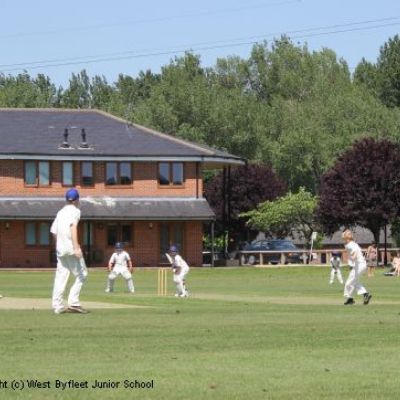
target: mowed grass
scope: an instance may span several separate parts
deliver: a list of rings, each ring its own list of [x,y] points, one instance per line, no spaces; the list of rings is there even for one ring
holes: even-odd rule
[[[35,379],[50,382],[51,389],[24,389],[20,391],[0,387],[0,398],[43,399],[284,399],[395,399],[400,397],[400,382],[398,378],[400,346],[400,278],[384,277],[380,269],[374,278],[363,277],[364,282],[373,295],[371,305],[363,306],[359,297],[355,306],[344,307],[341,284],[328,285],[329,268],[282,268],[192,269],[187,281],[193,297],[180,300],[172,296],[171,274],[169,278],[170,297],[156,297],[157,271],[138,271],[135,275],[136,295],[125,294],[125,281],[120,278],[116,283],[116,293],[109,295],[104,293],[106,273],[99,271],[90,271],[89,279],[82,293],[82,301],[96,301],[147,306],[149,308],[115,309],[97,309],[87,315],[53,315],[50,310],[0,310],[0,381]],[[8,297],[50,298],[53,274],[48,272],[0,272],[0,293]],[[88,388],[62,390],[54,387],[56,378],[65,382],[71,379],[81,382],[88,381]],[[123,388],[125,381],[153,382],[153,389]],[[119,388],[90,389],[96,380],[120,382]]]

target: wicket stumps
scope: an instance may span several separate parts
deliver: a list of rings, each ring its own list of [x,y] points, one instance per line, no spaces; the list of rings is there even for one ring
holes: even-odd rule
[[[159,268],[158,271],[158,281],[157,292],[158,296],[166,296],[167,294],[167,269],[165,268]]]

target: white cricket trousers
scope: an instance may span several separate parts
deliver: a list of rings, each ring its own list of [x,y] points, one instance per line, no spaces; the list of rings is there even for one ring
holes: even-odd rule
[[[67,255],[58,257],[57,258],[57,267],[55,275],[54,285],[52,299],[52,306],[55,311],[60,310],[64,308],[63,297],[70,273],[71,273],[76,277],[74,284],[71,286],[68,299],[68,306],[80,306],[79,296],[83,284],[86,280],[88,274],[85,262],[83,258],[80,259],[73,255]]]
[[[348,298],[352,297],[355,290],[357,290],[357,294],[360,295],[367,293],[366,289],[359,281],[360,276],[366,271],[367,267],[366,262],[362,263],[356,263],[354,267],[351,270],[345,284],[344,289],[344,297]]]
[[[173,280],[176,286],[178,295],[181,295],[186,293],[185,280],[187,273],[182,273],[178,274],[174,274],[173,276]]]
[[[331,285],[334,281],[335,275],[340,283],[343,284],[343,278],[341,272],[339,268],[335,270],[336,269],[332,268],[331,267],[330,280]]]
[[[127,268],[121,269],[115,269],[115,267],[110,273],[109,272],[106,290],[107,291],[113,292],[114,282],[118,275],[122,275],[122,277],[126,280],[127,284],[128,290],[133,293],[134,291],[134,286],[133,282],[132,275]]]

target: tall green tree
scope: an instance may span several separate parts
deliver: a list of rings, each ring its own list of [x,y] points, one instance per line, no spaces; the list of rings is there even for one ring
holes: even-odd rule
[[[47,76],[40,74],[35,78],[32,78],[28,73],[24,72],[15,76],[8,75],[8,76],[0,74],[0,106],[5,107],[23,107],[27,108],[40,107],[51,107],[57,104],[57,91],[55,87]]]
[[[378,77],[378,94],[383,103],[390,107],[400,107],[400,39],[399,35],[395,35],[394,37],[389,39],[381,48],[377,63]]]
[[[62,98],[62,106],[68,108],[92,108],[92,100],[90,82],[90,78],[87,73],[86,70],[82,70],[79,74],[73,74],[69,81],[69,86],[64,92]]]

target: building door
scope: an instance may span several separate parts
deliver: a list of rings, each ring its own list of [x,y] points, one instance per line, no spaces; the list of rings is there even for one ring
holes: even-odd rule
[[[165,255],[171,245],[175,245],[179,250],[180,254],[184,256],[184,224],[180,222],[161,222],[160,225],[160,262],[164,263],[168,261]]]

